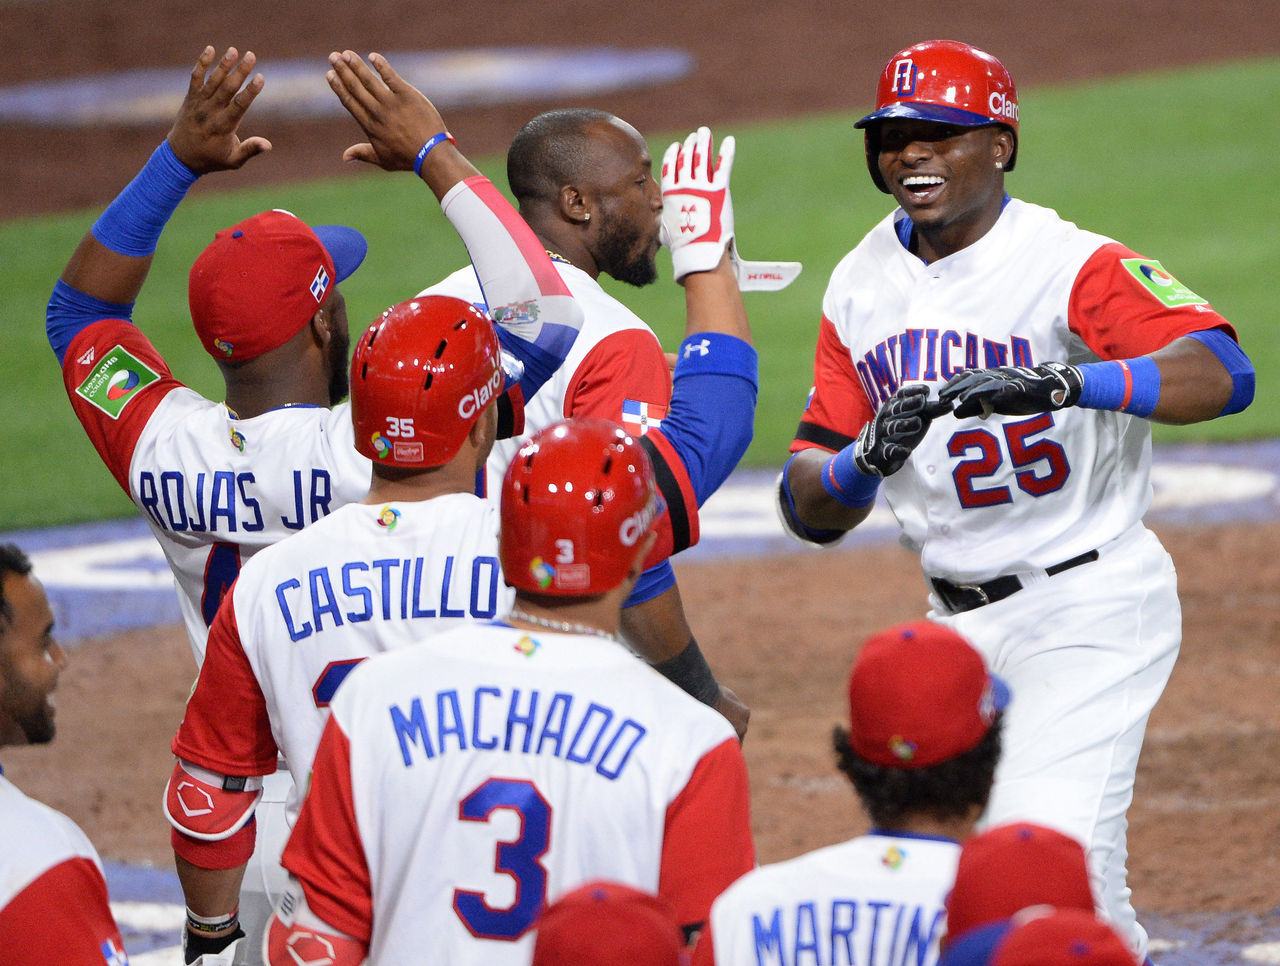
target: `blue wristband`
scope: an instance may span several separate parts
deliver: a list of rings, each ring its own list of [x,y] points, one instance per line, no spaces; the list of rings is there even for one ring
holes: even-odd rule
[[[421,170],[424,162],[430,151],[443,141],[447,140],[451,143],[457,144],[452,135],[445,130],[433,136],[426,141],[419,150],[416,156],[414,164],[414,170],[415,176],[421,177]]]
[[[1158,403],[1161,381],[1159,369],[1155,362],[1148,357],[1143,356],[1130,359],[1085,364],[1078,367],[1082,378],[1082,389],[1077,405],[1084,408],[1118,411],[1145,418],[1150,416]]]
[[[857,467],[854,460],[854,451],[857,443],[849,445],[829,459],[822,469],[821,480],[824,488],[833,499],[845,506],[852,508],[865,507],[873,502],[881,482],[880,478],[862,473]]]
[[[166,139],[153,153],[145,166],[96,221],[91,229],[95,239],[110,250],[131,257],[146,257],[154,253],[164,227],[190,187],[200,177],[177,158]]]

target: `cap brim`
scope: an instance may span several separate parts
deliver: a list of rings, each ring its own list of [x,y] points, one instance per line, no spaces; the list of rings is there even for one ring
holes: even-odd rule
[[[938,966],[988,966],[1000,944],[1011,929],[1011,921],[1006,919],[968,930],[953,942],[949,941],[945,950],[938,961]]]
[[[337,225],[312,226],[312,229],[332,258],[337,282],[341,282],[353,274],[363,261],[367,253],[367,241],[361,233],[352,228]]]
[[[992,692],[993,706],[996,711],[1005,711],[1012,697],[1011,689],[1003,679],[993,674],[988,674]]]
[[[999,124],[999,122],[989,117],[962,109],[933,104],[903,101],[891,104],[862,118],[854,124],[854,128],[863,128],[874,122],[894,118],[904,118],[971,127]]]

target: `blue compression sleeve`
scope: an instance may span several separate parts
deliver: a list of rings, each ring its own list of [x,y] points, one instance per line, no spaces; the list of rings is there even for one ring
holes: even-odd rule
[[[741,339],[722,333],[701,333],[686,338],[681,346],[673,379],[673,393],[670,407],[661,424],[662,433],[675,449],[687,472],[699,507],[722,484],[738,463],[751,441],[758,387],[758,358],[755,349]]]
[[[658,596],[675,585],[675,576],[669,558],[644,571],[623,606],[629,607],[644,603]]]
[[[880,477],[864,474],[858,469],[854,457],[856,441],[833,455],[824,466],[821,476],[822,485],[828,494],[839,503],[850,508],[865,507],[874,501],[881,481]]]
[[[107,208],[91,228],[94,238],[108,249],[127,256],[142,257],[153,255],[164,226],[198,176],[178,160],[166,139],[153,153],[141,171]]]
[[[1188,337],[1197,340],[1211,350],[1231,375],[1233,386],[1232,395],[1219,416],[1241,412],[1250,405],[1254,398],[1256,377],[1253,365],[1237,342],[1219,328],[1191,333]]]
[[[811,528],[801,521],[796,510],[788,476],[790,466],[799,454],[790,455],[779,477],[778,492],[779,510],[783,517],[785,526],[794,534],[809,542],[820,545],[830,545],[844,537],[847,531],[839,530],[822,530]]]
[[[46,328],[48,339],[60,365],[63,363],[68,347],[76,335],[89,325],[103,318],[118,318],[131,321],[133,303],[123,304],[111,303],[83,293],[59,279],[55,285],[47,307]]]

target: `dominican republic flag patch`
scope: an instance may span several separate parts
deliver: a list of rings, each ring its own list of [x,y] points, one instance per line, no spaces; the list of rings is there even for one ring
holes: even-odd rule
[[[622,424],[625,429],[634,434],[643,435],[650,429],[659,428],[663,417],[666,412],[666,407],[656,404],[624,399],[622,407]]]

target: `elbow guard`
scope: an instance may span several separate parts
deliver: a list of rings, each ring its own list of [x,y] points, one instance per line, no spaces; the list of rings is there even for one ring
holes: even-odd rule
[[[368,949],[365,943],[338,930],[315,914],[307,903],[304,891],[297,879],[292,878],[268,923],[263,946],[266,962],[274,966],[299,962],[298,954],[293,947],[298,944],[321,944],[326,955],[325,961],[335,966],[361,966],[366,960]]]
[[[789,467],[797,454],[793,454],[787,461],[779,475],[776,488],[776,504],[783,529],[788,536],[800,543],[825,547],[835,546],[846,535],[847,531],[837,530],[818,530],[808,527],[799,519],[789,485],[788,476]]]
[[[165,790],[165,809],[167,819],[176,831],[187,837],[204,842],[216,842],[229,839],[243,828],[252,818],[263,787],[262,778],[225,776],[179,759],[176,764]]]

